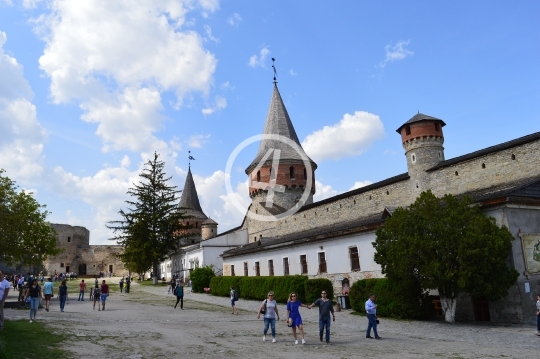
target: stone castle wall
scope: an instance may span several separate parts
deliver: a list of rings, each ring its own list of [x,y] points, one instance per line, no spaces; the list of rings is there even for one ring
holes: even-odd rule
[[[78,271],[73,265],[78,252],[78,247],[81,246],[89,245],[90,233],[86,228],[79,226],[74,226],[63,224],[51,224],[49,225],[57,232],[57,246],[65,250],[59,255],[49,257],[44,263],[45,268],[48,273],[65,273],[74,271]]]
[[[78,256],[74,262],[78,268],[82,264],[86,264],[86,275],[96,275],[100,272],[109,272],[111,268],[113,275],[120,276],[128,273],[122,262],[117,256],[123,252],[122,246],[116,245],[88,245],[86,246],[82,246],[78,248]],[[78,269],[75,271],[79,272]]]
[[[437,197],[446,194],[459,194],[528,178],[540,176],[540,141],[538,140],[508,149],[499,151],[443,168],[425,173],[425,177],[405,180],[333,201],[326,200],[317,205],[298,212],[292,216],[278,221],[259,221],[247,218],[245,226],[248,230],[248,239],[252,242],[254,238],[280,236],[346,221],[382,212],[387,207],[407,206],[415,200],[419,193],[412,190],[418,180],[422,183],[419,187],[432,190]],[[264,194],[260,194],[258,200],[253,202],[250,211],[261,213],[259,209],[259,202],[263,202]]]

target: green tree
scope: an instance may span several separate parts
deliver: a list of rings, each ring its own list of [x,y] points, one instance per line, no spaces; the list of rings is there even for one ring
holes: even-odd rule
[[[456,299],[460,293],[468,293],[474,296],[485,296],[492,300],[496,300],[506,295],[510,286],[514,284],[518,276],[517,271],[510,268],[507,262],[513,237],[506,227],[498,227],[494,219],[485,215],[469,196],[457,197],[446,194],[441,200],[429,191],[422,193],[408,209],[398,208],[377,231],[376,240],[373,244],[376,250],[375,261],[381,265],[383,274],[394,281],[415,279],[424,290],[437,289],[441,298],[441,304],[447,322],[455,322]]]
[[[190,274],[190,279],[192,282],[192,290],[195,292],[203,292],[204,288],[210,287],[210,282],[213,277],[215,277],[214,268],[213,266],[204,266],[202,267],[198,267],[192,270]]]
[[[154,275],[154,284],[157,284],[158,264],[167,258],[168,254],[176,252],[180,246],[180,240],[186,236],[185,226],[181,222],[185,217],[178,209],[177,187],[167,184],[171,177],[165,178],[164,168],[165,163],[159,160],[159,156],[156,152],[153,159],[146,162],[145,167],[140,174],[142,180],[126,192],[134,199],[126,201],[128,209],[118,211],[123,220],[108,222],[107,227],[113,230],[116,236],[112,239],[124,246],[124,254],[120,255],[123,262],[138,272],[151,268]]]
[[[46,206],[40,204],[33,198],[32,194],[23,190],[19,191],[14,181],[3,175],[4,171],[0,169],[0,253],[2,261],[11,265],[16,263],[20,266],[41,266],[47,257],[61,253],[63,249],[57,248],[56,233],[46,220],[49,212],[45,210]]]

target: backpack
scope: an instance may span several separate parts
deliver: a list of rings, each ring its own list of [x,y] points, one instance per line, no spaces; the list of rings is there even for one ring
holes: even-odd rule
[[[233,290],[233,296],[235,301],[238,301],[239,299],[239,295],[237,291],[235,290]]]

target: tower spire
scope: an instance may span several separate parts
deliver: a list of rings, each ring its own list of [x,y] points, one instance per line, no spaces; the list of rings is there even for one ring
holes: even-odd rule
[[[191,155],[191,151],[188,151],[189,154],[188,159],[189,163],[188,161],[188,168],[190,168],[191,161],[196,159],[192,156]]]

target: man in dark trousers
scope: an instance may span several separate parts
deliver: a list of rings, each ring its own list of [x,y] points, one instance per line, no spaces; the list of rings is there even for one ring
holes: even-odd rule
[[[180,301],[181,308],[183,311],[183,299],[184,293],[183,286],[179,285],[177,285],[173,292],[176,296],[177,300],[175,305],[174,307],[175,309]]]
[[[323,342],[323,333],[326,326],[326,334],[325,338],[326,344],[331,345],[330,336],[330,329],[331,319],[330,314],[332,315],[333,321],[335,321],[335,317],[333,305],[331,300],[327,298],[327,292],[323,289],[321,293],[321,298],[318,299],[307,308],[311,309],[314,305],[315,306],[319,307],[319,327],[320,341]]]

